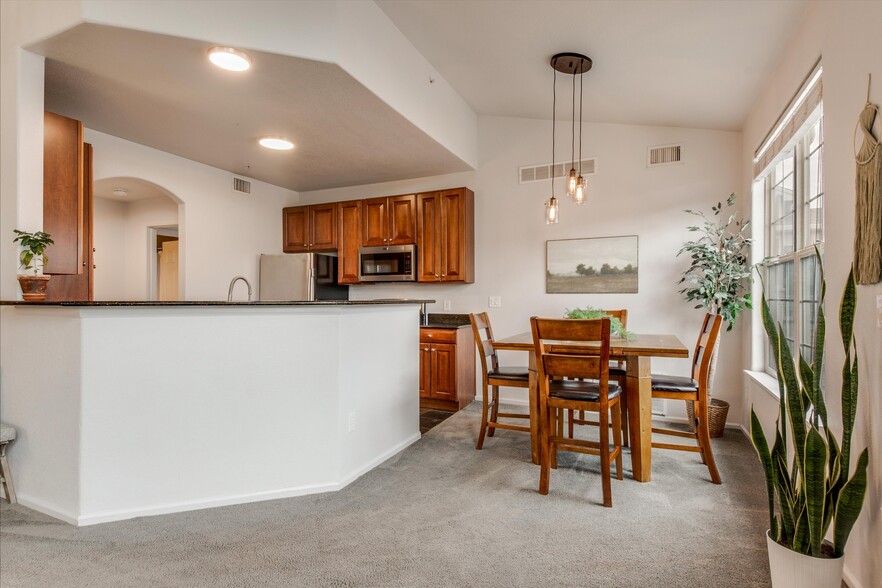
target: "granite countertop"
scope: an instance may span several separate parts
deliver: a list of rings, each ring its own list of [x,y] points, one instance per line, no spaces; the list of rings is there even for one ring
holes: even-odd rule
[[[421,328],[439,328],[452,329],[469,328],[471,325],[468,314],[450,314],[428,313],[428,324],[421,325]]]
[[[0,301],[0,305],[27,306],[90,307],[154,307],[233,306],[237,307],[246,306],[361,306],[407,304],[425,304],[434,303],[436,300],[426,299],[403,299],[396,299],[333,301],[184,301],[38,301],[4,300]],[[469,316],[465,315],[467,322]]]

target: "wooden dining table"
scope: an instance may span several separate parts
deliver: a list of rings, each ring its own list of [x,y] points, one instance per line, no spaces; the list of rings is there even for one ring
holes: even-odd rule
[[[651,477],[652,409],[651,378],[651,358],[656,357],[689,358],[689,351],[675,335],[635,334],[630,339],[614,338],[610,340],[610,358],[626,360],[627,371],[625,391],[627,398],[630,448],[633,478],[641,482],[649,482]],[[539,463],[539,392],[535,350],[531,332],[525,332],[507,338],[494,341],[493,345],[496,350],[519,351],[529,351],[529,380],[530,384],[529,405],[532,458],[534,463]],[[584,347],[587,355],[599,349],[599,342],[568,342],[567,347]]]

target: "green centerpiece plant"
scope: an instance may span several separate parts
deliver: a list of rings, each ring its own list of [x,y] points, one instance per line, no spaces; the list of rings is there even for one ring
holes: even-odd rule
[[[567,309],[564,318],[571,319],[589,319],[610,318],[610,329],[612,334],[625,339],[629,339],[633,337],[633,333],[626,330],[619,319],[608,314],[603,309],[596,309],[590,306],[583,308]]]
[[[844,549],[851,530],[861,510],[867,485],[868,448],[860,453],[850,479],[852,436],[858,403],[858,359],[853,327],[857,297],[853,271],[849,273],[839,311],[840,330],[845,356],[842,372],[841,407],[841,439],[837,440],[829,426],[822,377],[825,336],[824,296],[826,287],[821,267],[821,293],[814,333],[814,352],[811,364],[800,354],[794,359],[780,323],[776,327],[764,294],[762,302],[762,320],[773,350],[778,377],[780,404],[774,439],[771,450],[755,411],[751,410],[751,439],[764,470],[769,506],[769,523],[768,542],[773,586],[840,587]],[[823,541],[832,523],[833,529],[832,544]]]

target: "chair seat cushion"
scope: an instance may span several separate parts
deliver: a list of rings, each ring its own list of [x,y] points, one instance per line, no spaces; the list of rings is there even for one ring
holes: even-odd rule
[[[608,371],[609,376],[626,376],[626,365],[624,362],[614,361],[610,361]]]
[[[549,395],[555,398],[570,400],[590,402],[599,402],[599,384],[597,381],[585,380],[552,380],[549,385]],[[621,395],[621,388],[616,382],[608,381],[608,398],[612,399]]]
[[[652,374],[652,390],[659,391],[693,393],[698,392],[698,384],[693,378],[674,376]]]
[[[516,367],[500,367],[495,370],[490,370],[488,373],[488,377],[494,379],[517,380],[529,380],[529,372],[527,367],[522,367],[518,366]]]
[[[16,430],[14,427],[1,423],[0,424],[0,443],[10,442],[16,438]]]

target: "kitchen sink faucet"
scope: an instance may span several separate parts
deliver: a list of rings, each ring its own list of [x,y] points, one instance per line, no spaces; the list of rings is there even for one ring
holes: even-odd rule
[[[252,296],[252,289],[250,284],[246,278],[242,276],[237,276],[232,279],[230,284],[228,293],[228,297],[227,301],[232,303],[233,290],[235,283],[239,280],[244,281],[247,287],[248,291],[248,300],[250,303]]]

